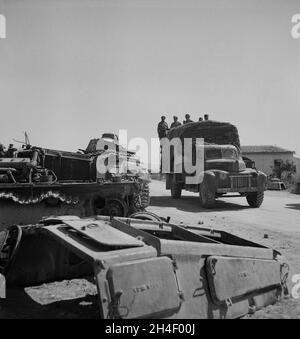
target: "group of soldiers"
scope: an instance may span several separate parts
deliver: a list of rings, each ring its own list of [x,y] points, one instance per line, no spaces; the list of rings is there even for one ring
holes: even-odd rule
[[[170,129],[166,121],[166,117],[165,116],[161,116],[161,120],[158,124],[157,131],[159,138],[160,139],[161,139],[167,136],[168,129],[169,130],[175,128],[182,125],[181,122],[178,121],[178,117],[177,116],[173,116],[173,121],[170,126]],[[185,120],[183,120],[183,124],[191,123],[194,122],[191,118],[189,114],[186,114],[185,116]],[[198,121],[200,122],[204,120],[205,121],[209,120],[209,115],[205,113],[204,118],[200,117],[199,117]]]
[[[16,148],[15,149],[13,144],[10,144],[7,150],[6,149],[3,144],[0,143],[0,158],[13,158],[14,154],[17,149]]]

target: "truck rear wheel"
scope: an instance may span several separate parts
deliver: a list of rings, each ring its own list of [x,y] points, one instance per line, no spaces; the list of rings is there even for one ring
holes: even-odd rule
[[[181,198],[182,190],[181,185],[177,183],[174,181],[172,182],[171,191],[171,195],[173,199],[179,199]]]
[[[263,201],[264,197],[264,192],[255,192],[248,194],[246,197],[248,203],[250,207],[256,208],[260,207]]]
[[[211,208],[214,206],[215,202],[215,191],[214,193],[211,189],[210,191],[208,184],[204,181],[204,182],[200,184],[199,192],[200,202],[201,206],[205,208]]]

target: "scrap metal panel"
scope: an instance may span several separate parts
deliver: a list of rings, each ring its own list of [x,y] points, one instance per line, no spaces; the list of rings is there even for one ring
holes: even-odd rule
[[[280,264],[273,260],[264,260],[228,257],[216,256],[212,256],[207,258],[206,267],[210,290],[213,301],[217,304],[223,304],[230,300],[244,296],[248,294],[266,290],[278,289],[281,283]]]
[[[109,268],[107,276],[109,284],[112,303],[111,307],[114,313],[112,317],[121,318],[145,318],[161,316],[165,316],[175,313],[180,307],[181,301],[176,278],[172,261],[166,257],[156,258],[136,261],[113,265]]]
[[[144,246],[143,242],[133,237],[110,226],[110,224],[108,221],[98,220],[72,220],[66,221],[65,219],[65,224],[69,226],[77,231],[81,234],[103,245],[109,246],[128,247],[137,247]]]

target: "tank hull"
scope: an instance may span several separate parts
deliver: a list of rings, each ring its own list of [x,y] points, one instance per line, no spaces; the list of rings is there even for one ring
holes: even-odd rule
[[[141,190],[141,184],[137,181],[128,181],[118,182],[86,183],[56,183],[51,185],[35,184],[9,184],[0,186],[0,209],[1,213],[0,220],[0,229],[16,224],[20,225],[35,224],[44,217],[55,215],[75,215],[81,217],[85,217],[97,214],[111,215],[107,204],[114,203],[114,207],[113,214],[122,217],[134,212],[139,209],[134,200]]]

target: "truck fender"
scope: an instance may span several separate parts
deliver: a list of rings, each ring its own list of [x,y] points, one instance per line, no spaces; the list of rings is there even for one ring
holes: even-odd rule
[[[261,190],[265,190],[266,188],[267,180],[267,176],[262,172],[258,171],[257,184],[258,188],[261,188]]]
[[[217,188],[217,179],[215,175],[212,171],[205,171],[204,173],[203,182],[206,182],[211,191],[216,192]]]

